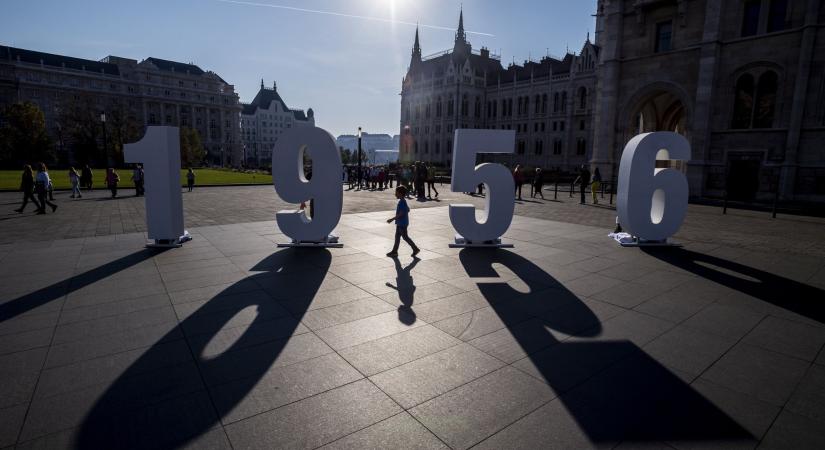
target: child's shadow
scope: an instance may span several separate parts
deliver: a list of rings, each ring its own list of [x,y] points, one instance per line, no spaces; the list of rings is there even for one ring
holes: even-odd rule
[[[411,271],[420,260],[420,258],[414,256],[410,264],[403,268],[398,257],[394,258],[395,267],[397,274],[396,285],[387,282],[386,285],[396,290],[402,304],[398,308],[398,317],[401,322],[407,325],[413,324],[416,320],[416,315],[412,307],[416,287],[413,282]]]

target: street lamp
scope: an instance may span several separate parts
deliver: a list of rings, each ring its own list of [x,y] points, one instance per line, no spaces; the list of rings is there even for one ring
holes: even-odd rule
[[[357,137],[358,139],[358,147],[357,166],[358,174],[357,178],[358,182],[358,188],[361,189],[362,179],[362,173],[361,169],[362,161],[361,162],[362,156],[362,128],[358,127]]]
[[[107,160],[107,165],[112,168],[113,164],[111,158],[108,151],[107,137],[106,128],[106,117],[105,112],[102,112],[100,116],[100,120],[102,124],[103,134],[103,140],[104,152],[106,156]]]

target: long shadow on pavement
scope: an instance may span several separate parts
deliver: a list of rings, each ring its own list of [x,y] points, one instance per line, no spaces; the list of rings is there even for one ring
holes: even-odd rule
[[[644,252],[661,260],[706,279],[819,322],[825,324],[825,290],[808,285],[745,265],[717,257],[680,248],[667,248],[641,247]]]
[[[167,249],[151,249],[147,248],[133,253],[98,267],[76,275],[7,302],[0,305],[0,323],[4,322],[33,309],[60,298],[70,293],[81,289],[140,263],[161,253]]]
[[[528,260],[510,251],[479,249],[463,249],[458,256],[469,277],[498,277],[492,264],[500,264],[512,271],[529,287],[529,293],[522,293],[505,283],[479,283],[480,290],[527,355],[538,373],[553,389],[589,440],[595,443],[701,441],[753,441],[753,436],[690,386],[649,356],[635,344],[626,340],[591,340],[582,338],[596,338],[604,331],[599,319],[589,307],[546,272]],[[520,316],[517,312],[528,313],[533,319],[513,321],[509,318]]]
[[[252,270],[264,272],[250,276],[229,287],[206,302],[148,350],[116,379],[97,400],[84,420],[76,437],[76,445],[80,448],[176,448],[190,442],[215,427],[243,401],[274,363],[299,327],[301,318],[315,296],[326,276],[331,260],[331,254],[325,249],[286,249],[277,252],[257,264]],[[181,364],[158,370],[169,357],[169,341],[181,340],[181,330],[190,354]],[[250,324],[233,327],[231,320],[249,308],[256,308],[254,319]],[[249,288],[250,282],[257,293],[284,293],[290,298],[288,307],[267,295],[255,295]],[[214,348],[216,339],[219,352]]]

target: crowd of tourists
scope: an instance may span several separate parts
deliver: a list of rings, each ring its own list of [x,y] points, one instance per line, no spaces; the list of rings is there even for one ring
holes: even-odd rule
[[[419,161],[410,164],[370,165],[361,166],[359,171],[359,166],[344,166],[342,175],[343,181],[350,190],[358,188],[362,189],[377,190],[392,189],[394,185],[405,186],[405,197],[414,196],[421,200],[438,198],[439,193],[435,185],[437,178],[435,165]]]
[[[50,207],[52,212],[56,212],[58,205],[54,203],[54,183],[45,163],[39,163],[35,165],[37,172],[35,173],[31,165],[25,165],[21,177],[20,191],[24,194],[21,206],[14,211],[22,214],[30,201],[35,206],[37,214],[46,214],[46,206]],[[79,199],[83,197],[83,191],[89,192],[93,190],[94,183],[93,172],[89,165],[86,165],[79,171],[73,167],[68,168],[67,175],[71,192],[70,199]],[[143,165],[135,164],[132,169],[131,179],[135,190],[135,197],[145,196],[145,175]],[[111,167],[106,169],[104,181],[105,188],[109,190],[113,199],[118,197],[118,189],[121,179],[116,169]],[[192,168],[189,168],[186,176],[189,193],[193,190],[195,182],[195,174]]]

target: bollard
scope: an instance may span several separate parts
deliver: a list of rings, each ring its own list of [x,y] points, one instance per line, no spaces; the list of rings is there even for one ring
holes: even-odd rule
[[[776,217],[777,211],[777,207],[779,195],[778,188],[775,192],[775,193],[772,210],[772,218],[775,219]]]
[[[723,203],[723,215],[725,215],[727,210],[728,196],[726,191],[724,196]]]
[[[555,182],[554,193],[554,200],[557,200],[558,194],[558,182]]]
[[[612,205],[613,201],[614,191],[615,187],[615,183],[611,182],[610,193],[610,197],[609,204]]]
[[[571,183],[569,191],[569,198],[572,198],[573,196],[575,183]]]

